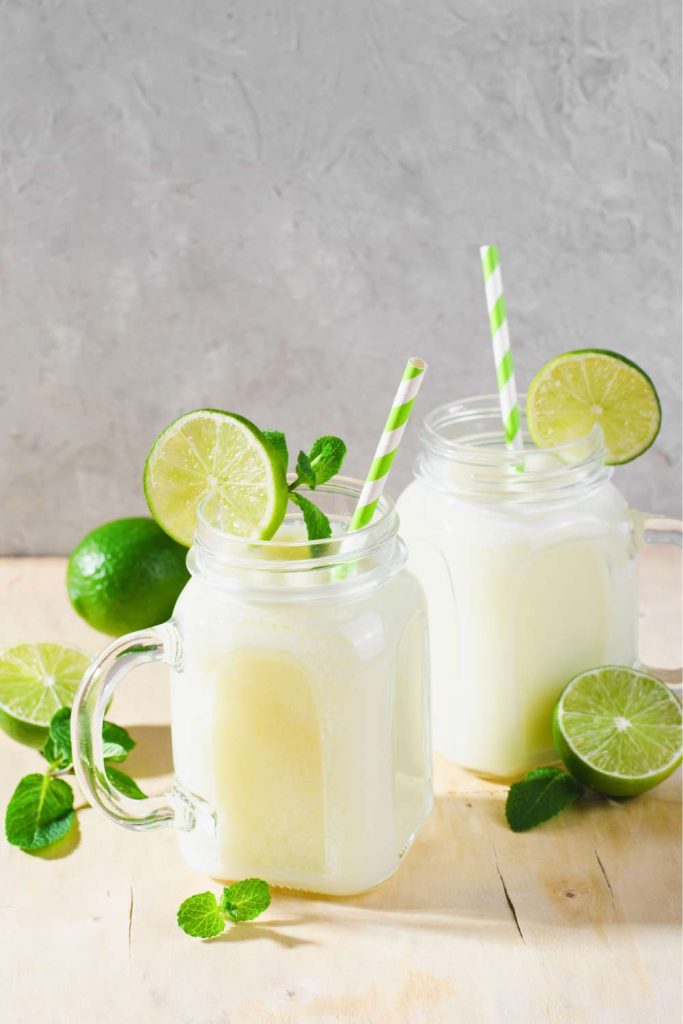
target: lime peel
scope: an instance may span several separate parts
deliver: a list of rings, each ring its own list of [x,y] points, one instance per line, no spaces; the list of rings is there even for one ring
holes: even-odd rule
[[[638,795],[665,780],[677,768],[682,759],[680,702],[664,683],[647,673],[621,666],[605,666],[581,674],[570,681],[558,700],[553,717],[553,736],[557,751],[572,775],[584,784],[605,795],[618,797]]]
[[[0,652],[0,726],[14,738],[31,745],[41,745],[47,734],[48,727],[54,713],[62,707],[71,705],[82,676],[90,661],[90,656],[78,648],[52,643],[20,644]]]
[[[236,414],[213,409],[200,409],[186,414],[177,419],[156,438],[146,460],[144,475],[144,491],[150,511],[161,527],[174,539],[187,546],[192,543],[199,506],[207,499],[215,496],[221,528],[232,535],[251,539],[270,539],[282,522],[287,508],[287,478],[281,456],[263,433],[250,421]]]
[[[539,447],[552,447],[581,439],[589,435],[596,424],[601,427],[605,444],[607,464],[622,464],[633,460],[649,448],[657,437],[661,423],[661,405],[652,380],[637,364],[623,355],[604,349],[581,349],[556,356],[536,374],[527,392],[527,425],[533,442]]]

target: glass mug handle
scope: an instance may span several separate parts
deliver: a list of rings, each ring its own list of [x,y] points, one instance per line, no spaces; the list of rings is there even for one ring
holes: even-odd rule
[[[177,662],[179,651],[179,635],[176,627],[171,621],[162,625],[126,634],[112,643],[91,663],[82,680],[75,699],[71,719],[71,731],[75,774],[88,801],[118,825],[137,830],[147,830],[172,825],[182,830],[191,830],[195,825],[200,802],[192,799],[175,785],[160,795],[137,799],[126,797],[111,785],[106,774],[102,734],[102,725],[106,710],[119,683],[134,668],[145,663],[162,661],[171,665]]]
[[[635,519],[642,544],[662,544],[680,548],[683,547],[683,522],[672,518],[636,512]],[[644,670],[649,672],[666,682],[674,690],[680,694],[683,680],[683,671],[682,667],[672,668],[664,668],[648,666],[643,666]]]

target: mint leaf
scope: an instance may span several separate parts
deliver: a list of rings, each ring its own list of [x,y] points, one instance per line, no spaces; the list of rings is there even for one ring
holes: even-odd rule
[[[188,897],[180,906],[177,915],[177,920],[179,927],[190,936],[204,938],[211,938],[221,933],[225,926],[225,918],[213,893],[209,891]]]
[[[550,819],[575,801],[583,792],[582,786],[568,773],[553,767],[544,767],[528,772],[524,779],[510,786],[505,808],[506,818],[511,829],[516,832],[526,831]]]
[[[308,457],[315,474],[317,484],[323,484],[339,472],[345,457],[347,450],[345,443],[339,438],[334,436],[323,436],[315,441],[309,453]]]
[[[41,750],[42,754],[54,769],[63,769],[72,765],[72,752],[70,728],[71,708],[63,707],[56,712],[50,723],[48,736]],[[105,721],[103,725],[104,757],[106,761],[123,762],[136,744],[127,731],[111,722]]]
[[[70,728],[71,709],[67,707],[62,707],[54,714],[50,722],[48,736],[40,752],[52,767],[58,769],[67,768],[72,762],[72,750]]]
[[[31,774],[21,779],[10,800],[5,817],[5,829],[8,842],[25,850],[37,850],[52,844],[67,834],[74,820],[73,803],[73,792],[70,786],[62,780],[39,774]]]
[[[109,761],[120,762],[125,760],[129,753],[136,745],[136,743],[125,729],[111,722],[104,720],[102,729],[104,758]]]
[[[284,466],[285,471],[287,471],[289,458],[286,439],[284,433],[277,431],[265,430],[261,432],[279,457]]]
[[[317,483],[316,474],[307,455],[303,451],[299,451],[297,459],[296,469],[298,482],[302,482],[312,489],[315,489]]]
[[[224,888],[219,907],[234,921],[242,921],[251,920],[257,917],[269,907],[271,900],[269,888],[265,882],[259,879],[252,878],[237,882],[228,887]]]
[[[312,540],[329,538],[332,534],[330,522],[323,512],[309,500],[296,492],[290,492],[289,497],[302,511],[307,531],[308,539]]]
[[[107,777],[112,786],[124,795],[133,799],[145,799],[146,795],[140,788],[134,779],[121,771],[112,767],[110,763],[106,763],[105,766]]]

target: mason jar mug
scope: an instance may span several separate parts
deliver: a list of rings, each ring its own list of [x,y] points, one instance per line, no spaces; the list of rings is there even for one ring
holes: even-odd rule
[[[94,661],[83,680],[72,715],[76,773],[89,800],[115,822],[137,830],[176,825],[182,853],[193,867],[222,880],[258,875],[273,885],[340,895],[368,890],[391,875],[432,807],[426,612],[421,587],[405,567],[406,553],[393,504],[384,498],[371,525],[353,534],[343,533],[360,491],[354,482],[341,479],[316,490],[315,499],[335,525],[331,539],[308,543],[299,521],[287,520],[273,541],[240,540],[220,530],[220,510],[204,505],[188,560],[191,576],[168,623],[117,639]],[[109,784],[104,766],[101,730],[104,712],[120,680],[133,666],[161,659],[171,668],[171,726],[175,782],[167,794],[142,800],[127,799]]]
[[[580,441],[541,451],[530,442],[521,453],[505,449],[497,395],[460,401],[437,408],[425,420],[414,479],[397,502],[403,536],[410,551],[409,566],[424,585],[429,611],[434,746],[452,760],[482,775],[506,779],[556,759],[552,746],[551,718],[554,705],[565,684],[577,673],[606,664],[633,665],[637,662],[637,592],[635,557],[644,539],[681,544],[681,524],[632,511],[611,480],[613,470],[604,465],[604,444],[599,427]]]

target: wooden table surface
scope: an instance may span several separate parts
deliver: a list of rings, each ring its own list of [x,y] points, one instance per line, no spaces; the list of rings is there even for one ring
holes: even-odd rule
[[[538,1021],[678,1024],[681,1018],[680,773],[650,794],[622,804],[589,799],[534,832],[517,836],[508,830],[503,817],[504,787],[485,783],[437,758],[435,811],[394,879],[366,896],[335,901],[275,891],[269,911],[257,922],[230,927],[220,939],[207,943],[184,936],[174,919],[181,899],[210,885],[181,861],[170,829],[141,835],[118,828],[90,809],[80,812],[77,841],[51,855],[30,856],[0,840],[0,1019],[6,1024],[295,1024],[366,1024],[534,1024]],[[94,654],[105,642],[71,611],[64,591],[62,559],[0,559],[0,645],[45,640],[79,644]],[[127,765],[151,792],[171,768],[165,669],[155,666],[130,675],[110,717],[130,727],[139,744]],[[644,657],[673,665],[680,649],[680,568],[670,549],[652,547],[643,570]],[[0,734],[0,799],[3,809],[20,775],[40,769],[41,757]],[[669,626],[655,625],[660,611],[669,615]]]

